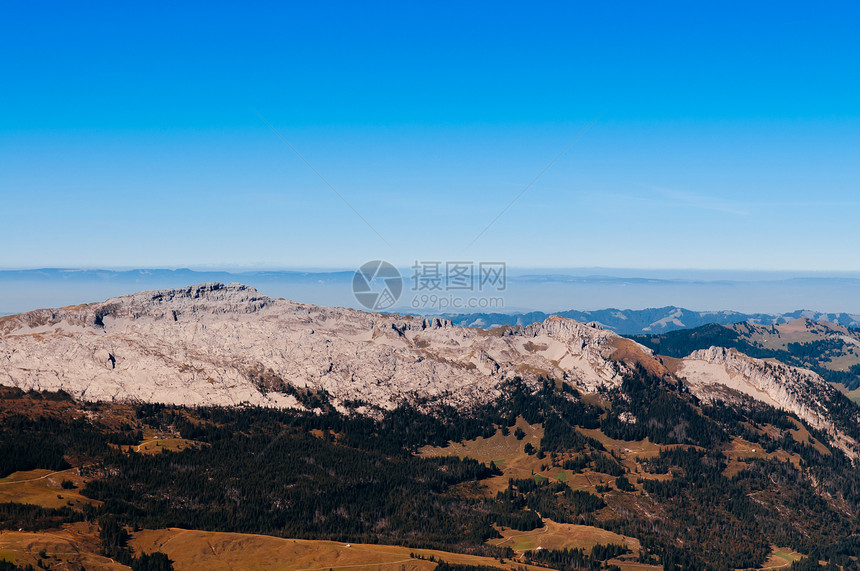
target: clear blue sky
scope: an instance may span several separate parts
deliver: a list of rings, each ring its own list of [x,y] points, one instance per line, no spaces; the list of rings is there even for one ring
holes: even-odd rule
[[[16,3],[3,4],[0,20],[0,267],[351,267],[378,257],[406,266],[416,259],[504,260],[513,266],[860,270],[860,11],[854,3],[739,2],[389,3],[278,2],[252,8],[214,1],[179,8],[173,3]],[[267,127],[254,110],[271,123],[390,244],[390,248]],[[597,115],[594,125],[471,246],[467,245]]]

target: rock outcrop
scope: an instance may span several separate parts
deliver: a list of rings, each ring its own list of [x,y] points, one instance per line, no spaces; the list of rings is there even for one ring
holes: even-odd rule
[[[509,327],[488,331],[452,326],[449,320],[366,313],[348,309],[319,307],[270,298],[245,285],[213,283],[177,289],[143,292],[111,299],[101,303],[32,312],[0,319],[0,383],[28,390],[63,390],[82,400],[122,400],[197,405],[237,405],[243,403],[281,407],[301,407],[297,399],[276,387],[289,386],[326,391],[336,404],[357,399],[387,409],[401,402],[419,399],[466,407],[498,398],[500,383],[517,376],[532,381],[543,375],[561,379],[587,392],[618,382],[625,365],[612,360],[619,337],[612,332],[557,317],[525,327]]]
[[[776,408],[792,412],[811,426],[829,433],[833,442],[853,457],[856,443],[835,425],[829,413],[835,400],[840,398],[836,389],[817,374],[809,370],[790,366],[777,362],[755,359],[731,349],[719,347],[695,351],[682,360],[676,371],[677,376],[686,380],[692,392],[700,398],[711,401],[718,399],[731,400],[731,393],[725,389],[737,391]],[[856,414],[855,422],[860,422],[860,414]]]

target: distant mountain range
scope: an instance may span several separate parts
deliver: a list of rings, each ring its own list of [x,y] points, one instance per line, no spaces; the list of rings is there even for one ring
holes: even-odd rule
[[[502,305],[480,306],[479,311],[496,313],[467,313],[456,306],[423,306],[411,283],[409,268],[401,268],[405,289],[390,313],[431,315],[464,312],[450,317],[456,324],[493,326],[519,323],[527,325],[555,314],[581,321],[595,321],[621,334],[660,333],[712,323],[728,324],[750,320],[763,325],[805,317],[818,321],[826,320],[850,327],[860,327],[860,274],[829,275],[804,275],[775,272],[731,272],[632,270],[589,268],[571,269],[569,274],[522,274],[509,269],[505,291],[488,295],[501,299]],[[268,296],[317,305],[361,309],[352,292],[353,269],[327,271],[146,269],[118,270],[48,269],[0,270],[0,315],[101,300],[145,290],[178,288],[205,282],[244,283]],[[833,313],[790,310],[800,307],[809,307]],[[581,308],[589,311],[557,311],[564,308]],[[730,307],[733,311],[700,311]],[[658,309],[590,309],[601,308],[654,308]],[[477,292],[467,292],[462,297],[470,298]]]
[[[806,310],[799,310],[788,313],[778,314],[759,313],[749,314],[732,311],[719,311],[699,312],[673,306],[637,310],[612,308],[592,311],[569,310],[555,313],[561,317],[573,319],[582,322],[596,322],[605,328],[623,335],[652,334],[660,334],[682,329],[689,329],[711,324],[728,325],[745,322],[749,322],[760,325],[770,325],[789,322],[798,319],[806,319],[816,322],[828,322],[851,328],[860,328],[860,315],[847,313],[825,313]],[[454,325],[485,328],[492,328],[508,325],[528,325],[535,322],[541,322],[552,314],[540,312],[510,314],[494,313],[448,314],[442,316],[451,320]]]
[[[860,330],[834,324],[834,319],[813,320],[805,317],[791,321],[773,324],[757,324],[748,322],[726,325],[712,323],[697,328],[678,330],[662,334],[629,335],[635,340],[663,356],[673,358],[684,358],[695,352],[717,347],[735,350],[748,356],[760,359],[777,360],[788,365],[810,369],[831,383],[842,386],[845,391],[856,391],[848,395],[856,401],[860,401],[860,345]]]

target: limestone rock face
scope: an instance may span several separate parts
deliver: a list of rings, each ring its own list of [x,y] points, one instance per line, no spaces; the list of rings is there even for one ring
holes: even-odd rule
[[[792,412],[815,428],[828,432],[833,442],[840,446],[849,456],[856,457],[856,443],[835,426],[829,414],[834,400],[838,398],[837,390],[817,374],[809,370],[749,357],[732,349],[712,347],[696,351],[683,359],[676,372],[677,376],[686,379],[692,392],[704,400],[730,399],[731,395],[724,388],[732,389],[779,409]],[[860,411],[854,421],[860,424]]]
[[[465,409],[497,399],[505,381],[518,377],[536,386],[541,376],[562,380],[586,393],[620,384],[623,374],[635,363],[658,376],[671,375],[650,350],[599,326],[553,316],[527,326],[506,326],[491,330],[452,326],[450,320],[368,313],[349,309],[321,307],[266,297],[255,289],[239,284],[210,283],[176,289],[142,292],[92,304],[36,311],[0,318],[0,384],[39,390],[64,390],[80,400],[151,402],[191,405],[253,405],[302,408],[290,387],[326,391],[338,409],[347,401],[362,401],[388,410],[403,402],[442,403]],[[792,411],[811,425],[826,430],[848,450],[856,445],[828,419],[835,390],[812,371],[757,360],[727,349],[715,347],[688,355],[674,370],[701,399],[729,398],[738,391],[778,408]]]
[[[328,391],[336,405],[347,400],[360,400],[388,409],[401,402],[422,399],[466,407],[496,399],[501,382],[517,376],[534,383],[541,375],[562,379],[586,392],[619,382],[625,364],[611,360],[619,337],[611,331],[556,317],[525,327],[510,327],[489,331],[452,326],[449,320],[366,313],[349,309],[321,307],[268,298],[247,285],[210,283],[177,289],[142,292],[93,304],[35,311],[0,319],[0,384],[40,390],[64,390],[80,400],[133,401],[194,405],[236,405],[244,403],[280,407],[301,407],[297,399],[283,391],[284,385]],[[638,345],[644,356],[651,352]]]

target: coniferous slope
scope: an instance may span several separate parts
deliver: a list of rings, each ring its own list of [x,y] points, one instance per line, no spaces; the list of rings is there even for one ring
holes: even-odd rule
[[[823,434],[789,414],[740,395],[734,402],[703,405],[680,384],[637,368],[625,374],[619,386],[599,390],[599,405],[565,384],[544,380],[534,387],[515,380],[504,385],[502,398],[466,413],[442,407],[427,414],[408,406],[381,413],[379,418],[335,412],[324,393],[317,396],[323,414],[251,408],[186,409],[143,404],[122,412],[104,404],[90,410],[88,428],[58,419],[37,435],[20,422],[4,423],[4,438],[14,438],[35,456],[9,470],[45,460],[32,444],[67,433],[82,433],[84,438],[63,441],[71,452],[94,438],[100,446],[88,446],[86,458],[68,456],[90,480],[83,493],[104,503],[82,516],[126,529],[174,527],[356,542],[379,542],[515,558],[551,565],[562,562],[599,569],[604,554],[676,568],[697,569],[747,568],[763,564],[775,544],[822,560],[841,561],[857,547],[860,474],[840,449],[827,445]],[[535,478],[502,477],[498,466],[458,457],[427,457],[414,454],[421,446],[463,441],[512,429],[518,418],[543,428],[543,435],[532,454],[541,464]],[[594,526],[638,540],[641,549],[604,547],[592,554],[574,551],[525,554],[490,545],[501,529],[534,530],[555,523]],[[153,454],[122,452],[108,443],[124,434],[131,439],[142,430],[178,434],[197,443],[181,451]],[[47,512],[5,507],[0,512],[18,528],[41,529],[83,517],[73,512]],[[660,452],[643,457],[623,450],[647,444]],[[125,417],[120,431],[109,427],[112,414]],[[495,494],[489,482],[505,478],[505,490]],[[740,443],[761,450],[761,454],[739,454]],[[798,425],[808,431],[809,439],[796,437]],[[35,421],[55,417],[47,407]],[[17,400],[37,398],[19,393]]]

